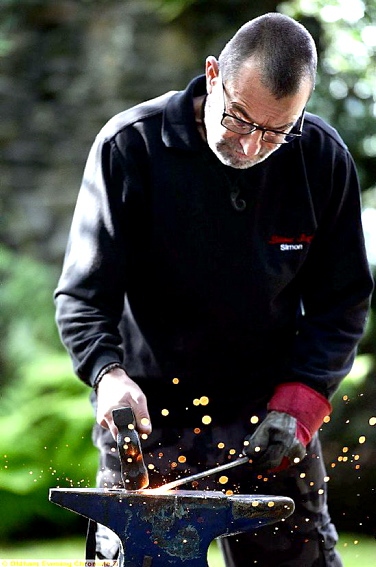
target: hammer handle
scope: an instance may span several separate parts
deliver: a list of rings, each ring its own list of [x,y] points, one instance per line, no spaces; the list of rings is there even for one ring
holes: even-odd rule
[[[121,474],[124,487],[128,490],[139,490],[147,487],[149,483],[148,473],[144,462],[138,433],[136,429],[136,423],[134,414],[131,407],[116,408],[112,412],[113,419],[118,430],[117,441],[117,445],[121,468]]]

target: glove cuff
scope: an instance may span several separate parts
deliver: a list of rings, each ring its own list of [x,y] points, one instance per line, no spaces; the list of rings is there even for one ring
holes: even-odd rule
[[[286,413],[296,418],[299,425],[304,426],[300,429],[305,432],[304,439],[306,445],[321,426],[325,417],[331,413],[332,407],[329,401],[325,397],[315,390],[304,384],[299,382],[289,382],[278,385],[267,407],[268,411],[273,410]]]

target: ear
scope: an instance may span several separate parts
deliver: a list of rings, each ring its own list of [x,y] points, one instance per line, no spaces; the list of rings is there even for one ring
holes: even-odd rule
[[[207,93],[210,94],[217,81],[219,77],[219,68],[217,59],[213,56],[208,56],[206,59],[205,73],[206,75],[206,83]]]

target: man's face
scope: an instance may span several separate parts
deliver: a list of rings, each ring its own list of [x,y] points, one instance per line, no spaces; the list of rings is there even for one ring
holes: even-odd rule
[[[221,78],[215,58],[208,58],[206,70],[208,95],[205,107],[205,122],[208,145],[221,162],[225,165],[238,169],[246,169],[262,162],[278,149],[281,145],[262,140],[269,137],[260,129],[247,134],[232,132],[220,124],[224,113],[246,122],[251,130],[253,125],[279,132],[289,132],[301,115],[311,92],[311,85],[308,81],[303,85],[297,94],[277,100],[260,81],[257,65],[251,61],[244,64],[236,81],[227,82]]]

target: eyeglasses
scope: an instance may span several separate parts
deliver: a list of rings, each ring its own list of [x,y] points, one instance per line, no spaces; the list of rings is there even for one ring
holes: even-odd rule
[[[292,128],[295,131],[286,132],[265,128],[255,124],[236,117],[226,112],[226,105],[225,94],[226,90],[223,81],[222,84],[222,88],[224,105],[224,109],[221,121],[221,125],[230,131],[238,134],[247,135],[252,133],[257,130],[262,132],[262,140],[265,142],[275,144],[285,144],[291,142],[302,135],[302,129],[305,109],[303,109],[302,114]]]

